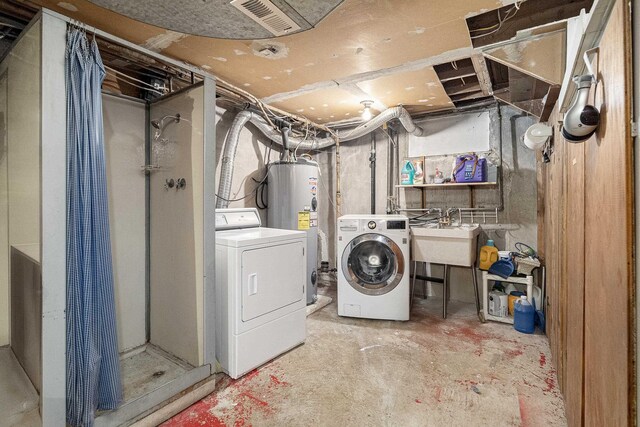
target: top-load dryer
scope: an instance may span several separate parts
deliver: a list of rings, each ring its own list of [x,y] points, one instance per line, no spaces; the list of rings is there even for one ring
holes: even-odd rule
[[[237,378],[288,350],[304,342],[306,338],[306,299],[307,281],[306,275],[307,237],[305,232],[260,227],[260,219],[257,209],[216,209],[216,356],[224,371],[233,378]]]
[[[338,259],[338,314],[342,316],[395,320],[409,320],[410,302],[409,258],[409,226],[407,217],[399,215],[368,215],[345,215],[338,219],[337,255]]]

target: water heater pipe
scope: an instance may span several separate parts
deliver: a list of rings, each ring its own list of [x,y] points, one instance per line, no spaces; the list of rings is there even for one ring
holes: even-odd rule
[[[340,178],[341,168],[340,145],[340,140],[337,140],[336,143],[335,155],[336,185],[335,203],[336,213],[336,218],[341,216],[341,182]]]
[[[393,166],[394,162],[394,144],[392,138],[390,134],[393,131],[387,127],[387,131],[385,132],[387,137],[387,174],[386,209],[386,213],[390,215],[393,211],[393,207],[392,200],[394,188],[393,183],[393,178],[394,170]]]
[[[375,214],[376,208],[375,200],[376,194],[376,140],[375,133],[371,133],[371,142],[370,157],[369,157],[371,173],[370,180],[370,196],[371,210],[371,214]]]
[[[261,116],[248,110],[244,110],[236,116],[226,137],[222,159],[222,165],[216,208],[224,208],[228,206],[229,202],[235,157],[239,140],[240,132],[249,120],[254,125],[268,138],[279,145],[283,145],[282,134],[270,124]],[[368,134],[384,124],[394,119],[398,119],[407,132],[419,137],[428,135],[426,131],[415,124],[407,111],[401,105],[387,109],[370,120],[351,130],[344,130],[336,131],[334,135],[323,138],[308,140],[296,137],[289,137],[289,144],[304,150],[320,150],[329,148],[342,142],[354,140]],[[338,214],[340,213],[340,201],[339,172],[340,166],[339,147],[336,147],[336,172],[338,173],[336,203]]]

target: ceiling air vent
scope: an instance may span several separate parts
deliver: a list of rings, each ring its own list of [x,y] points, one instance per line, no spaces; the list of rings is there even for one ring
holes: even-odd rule
[[[300,30],[300,27],[288,16],[276,6],[268,0],[233,0],[230,4],[259,24],[264,28],[276,36],[282,36]]]

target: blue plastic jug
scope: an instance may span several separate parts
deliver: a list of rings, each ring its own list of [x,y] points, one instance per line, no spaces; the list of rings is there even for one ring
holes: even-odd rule
[[[410,160],[406,160],[403,168],[401,172],[401,185],[413,185],[414,181],[415,169],[411,161]]]
[[[523,333],[530,334],[534,333],[535,327],[534,323],[535,311],[532,305],[528,301],[526,296],[522,296],[520,299],[515,302],[514,309],[514,328],[518,331]]]

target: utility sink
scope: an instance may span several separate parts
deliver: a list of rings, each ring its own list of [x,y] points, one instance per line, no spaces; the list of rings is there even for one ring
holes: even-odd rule
[[[477,237],[480,232],[480,225],[463,224],[458,226],[446,226],[438,228],[437,226],[419,226],[411,227],[412,237],[412,259],[417,261],[440,264],[445,264],[457,266],[465,266],[469,267],[474,265],[476,259]]]

